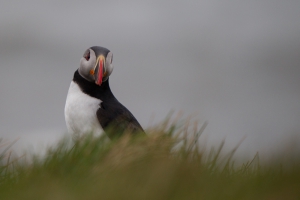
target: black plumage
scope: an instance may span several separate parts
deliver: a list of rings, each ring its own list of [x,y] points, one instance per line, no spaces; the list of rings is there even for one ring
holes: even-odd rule
[[[101,86],[96,85],[94,82],[90,82],[85,79],[81,76],[77,70],[74,75],[73,81],[78,84],[82,92],[90,96],[101,100],[100,107],[96,112],[98,120],[101,126],[110,138],[114,138],[117,135],[121,134],[125,132],[129,132],[134,134],[139,133],[144,133],[143,129],[139,123],[130,111],[117,100],[111,91],[109,84],[109,79],[101,84]]]

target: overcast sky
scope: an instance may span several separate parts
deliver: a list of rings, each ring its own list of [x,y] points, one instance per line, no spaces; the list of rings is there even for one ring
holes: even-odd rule
[[[111,88],[116,97],[134,114],[144,128],[148,127],[151,117],[155,115],[155,122],[162,120],[171,110],[184,111],[186,115],[196,113],[200,122],[208,121],[206,132],[208,146],[220,143],[225,137],[227,147],[231,148],[246,136],[238,151],[253,155],[256,151],[269,154],[285,147],[299,144],[300,118],[300,0],[230,1],[215,0],[181,1],[55,1],[21,1],[11,0],[1,3],[0,16],[0,137],[7,139],[20,138],[15,146],[41,145],[54,141],[66,132],[64,117],[64,106],[67,93],[74,72],[79,66],[79,60],[88,47],[96,45],[103,46],[111,50],[114,55],[113,63],[115,67],[110,79]]]

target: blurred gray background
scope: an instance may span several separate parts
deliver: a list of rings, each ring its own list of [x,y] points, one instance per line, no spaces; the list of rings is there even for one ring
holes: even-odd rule
[[[258,151],[266,155],[287,148],[293,148],[299,146],[300,118],[300,0],[230,1],[215,0],[181,1],[95,1],[41,1],[35,0],[21,1],[1,1],[0,19],[0,137],[11,140],[19,138],[14,148],[31,146],[37,149],[54,142],[66,132],[64,117],[64,106],[67,92],[75,70],[79,67],[79,60],[88,47],[98,45],[106,47],[114,53],[114,71],[110,79],[111,87],[115,95],[136,117],[145,128],[154,123],[161,121],[171,110],[182,111],[187,115],[196,113],[200,122],[209,121],[204,135],[206,146],[217,145],[225,138],[227,148],[232,149],[242,138],[246,137],[238,151],[246,155],[253,155]]]

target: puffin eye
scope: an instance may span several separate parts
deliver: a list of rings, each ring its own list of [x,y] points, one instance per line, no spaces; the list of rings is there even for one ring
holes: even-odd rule
[[[87,55],[86,53],[84,57],[88,62],[90,58],[90,52],[87,52]]]

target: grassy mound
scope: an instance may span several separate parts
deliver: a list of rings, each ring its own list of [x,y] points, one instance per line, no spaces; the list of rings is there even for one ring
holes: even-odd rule
[[[268,166],[262,166],[252,160],[238,167],[234,167],[231,159],[234,149],[226,158],[220,156],[222,144],[218,150],[205,155],[199,148],[197,141],[204,128],[190,127],[184,123],[178,128],[179,121],[176,126],[167,121],[154,130],[148,130],[148,137],[133,137],[125,135],[118,139],[111,141],[104,137],[94,137],[91,133],[73,143],[64,138],[56,147],[49,149],[45,157],[41,158],[31,156],[31,162],[27,163],[22,158],[16,161],[10,160],[10,156],[3,152],[0,156],[0,200],[10,199],[14,200],[21,199],[39,199],[71,200],[84,199],[92,200],[105,199],[147,199],[151,200],[182,199],[300,199],[300,164],[295,164],[284,170],[280,167],[280,163],[275,163]]]

